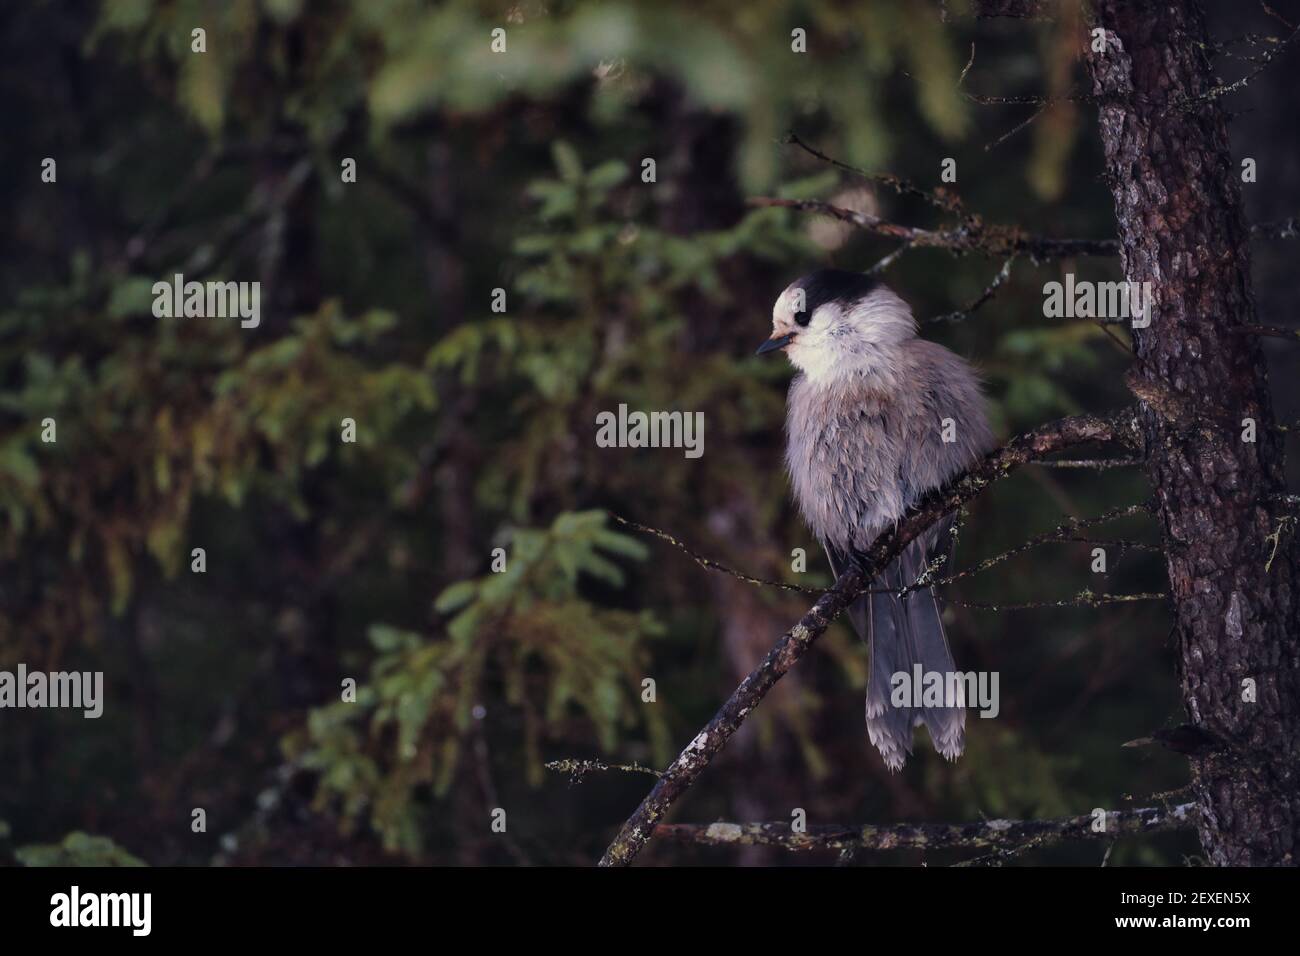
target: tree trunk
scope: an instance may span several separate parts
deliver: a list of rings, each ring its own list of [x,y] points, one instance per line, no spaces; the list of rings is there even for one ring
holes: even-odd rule
[[[1086,54],[1094,92],[1100,99],[1100,126],[1128,281],[1151,283],[1151,325],[1135,332],[1137,360],[1128,380],[1143,403],[1149,476],[1158,498],[1181,661],[1181,685],[1189,721],[1199,731],[1190,756],[1201,840],[1210,861],[1217,865],[1293,865],[1300,820],[1300,670],[1298,666],[1295,525],[1283,502],[1283,445],[1275,426],[1259,338],[1241,330],[1255,322],[1248,237],[1241,213],[1238,171],[1230,156],[1224,113],[1215,94],[1203,13],[1195,2],[1095,0],[1096,24],[1106,30],[1106,51]],[[1248,441],[1246,418],[1254,421],[1255,441]],[[1252,703],[1248,678],[1258,687]]]

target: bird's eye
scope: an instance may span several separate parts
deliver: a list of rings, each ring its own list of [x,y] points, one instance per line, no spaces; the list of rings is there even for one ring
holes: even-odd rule
[[[810,319],[810,315],[806,309],[801,309],[793,313],[794,321],[801,327],[806,327],[809,323]]]

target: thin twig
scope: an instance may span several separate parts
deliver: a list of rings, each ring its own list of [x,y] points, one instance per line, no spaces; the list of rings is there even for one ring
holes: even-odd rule
[[[1011,138],[1017,133],[1026,128],[1034,122],[1054,103],[1050,100],[1044,100],[1035,111],[1011,129],[983,147],[985,152],[989,152]]]
[[[663,776],[660,772],[634,762],[630,764],[608,764],[598,760],[580,760],[572,758],[567,758],[546,763],[546,769],[558,772],[570,774],[570,785],[574,786],[582,782],[587,774],[599,771],[619,771],[631,773],[642,773],[657,777]]]
[[[1030,850],[1038,847],[1043,841],[1037,837],[1017,846],[1001,848],[996,848],[989,853],[953,864],[954,868],[995,867],[1000,866]]]
[[[1265,0],[1261,0],[1261,7],[1265,13],[1273,17],[1289,28],[1295,29],[1295,25],[1293,24],[1270,6]]]
[[[928,319],[926,323],[937,323],[942,322],[955,323],[963,321],[993,298],[999,289],[1010,277],[1011,269],[1016,257],[1014,255],[1007,258],[1002,267],[982,293],[963,310],[949,313]]]
[[[929,576],[930,568],[915,583],[899,588],[866,588],[862,594],[894,594],[902,598],[913,592],[927,588],[944,586],[985,571],[1033,548],[1054,542],[1080,543],[1131,550],[1161,550],[1158,546],[1130,540],[1100,540],[1083,537],[1076,534],[1080,530],[1143,512],[1150,512],[1151,506],[1145,503],[1119,507],[1090,518],[1069,517],[1056,528],[1038,535],[1015,547],[983,560],[973,567],[937,579]],[[750,584],[814,595],[826,594],[826,588],[797,585],[755,577],[700,554],[669,533],[610,512],[610,517],[622,525],[656,537],[676,547],[705,569],[724,573]],[[1125,600],[1148,599],[1144,597],[1121,595],[1092,595],[1092,601],[1100,603]],[[1065,606],[1087,602],[1077,595],[1060,603],[1034,606]],[[982,604],[970,604],[945,598],[950,603],[967,607],[986,607]],[[1002,605],[1009,610],[1028,606]],[[1037,461],[1026,464],[1043,464]]]
[[[963,215],[961,200],[955,193],[947,190],[926,190],[891,173],[871,173],[833,158],[802,140],[799,136],[790,130],[783,139],[784,143],[796,146],[815,158],[821,161],[873,183],[887,186],[901,195],[908,195],[919,198],[943,211],[958,215]]]
[[[913,247],[911,242],[905,242],[894,250],[882,258],[866,271],[868,275],[875,275],[887,268],[904,253]]]
[[[1218,85],[1199,95],[1182,99],[1172,105],[1184,110],[1189,111],[1204,103],[1213,101],[1244,89],[1267,68],[1270,63],[1285,51],[1300,33],[1300,29],[1293,29],[1292,33],[1271,49],[1264,52],[1258,59],[1258,66],[1245,76],[1232,83]]]
[[[1300,238],[1300,217],[1290,217],[1283,219],[1254,224],[1250,228],[1251,238],[1266,239],[1293,239]]]
[[[1295,516],[1285,515],[1279,521],[1272,533],[1266,536],[1265,543],[1272,541],[1272,547],[1264,568],[1266,573],[1270,572],[1278,551],[1283,533],[1294,526],[1296,522]]]
[[[1085,256],[1113,256],[1118,254],[1119,246],[1116,239],[1085,239],[1053,238],[1029,235],[1016,228],[975,223],[944,230],[933,230],[897,224],[871,214],[838,206],[821,200],[802,200],[771,197],[752,197],[747,201],[752,206],[789,208],[829,216],[876,235],[898,239],[908,248],[939,248],[958,253],[978,252],[986,255],[1004,257],[1027,255],[1038,261]]]
[[[1099,515],[1088,518],[1071,517],[1056,528],[1040,534],[1013,548],[985,559],[972,567],[953,574],[947,578],[931,583],[935,585],[946,584],[978,574],[1043,544],[1055,541],[1088,543],[1107,547],[1106,543],[1078,536],[1077,531],[1142,513],[1152,513],[1151,503],[1140,503],[1111,509]],[[1127,549],[1161,551],[1160,547],[1135,541],[1121,540],[1109,544]],[[915,590],[916,585],[902,591]]]
[[[964,82],[966,77],[973,65],[976,53],[976,46],[974,41],[971,42],[969,59],[960,74],[956,86],[960,89]]]
[[[1095,593],[1085,588],[1073,597],[1054,601],[1032,602],[1017,604],[1001,604],[989,602],[949,602],[966,608],[1001,612],[1068,607],[1088,607],[1093,608],[1116,603],[1124,603],[1166,599],[1168,595],[1163,592],[1146,592],[1127,594]]]
[[[1092,104],[1100,102],[1103,98],[1094,93],[1073,92],[1062,96],[1045,96],[1037,94],[1011,95],[987,95],[964,93],[965,98],[978,105],[1029,105],[1048,106],[1066,103],[1079,103]]]
[[[1033,464],[1043,467],[1104,470],[1113,468],[1142,466],[1145,462],[1139,458],[1109,458],[1107,459],[1084,459],[1058,460],[1037,462]]]
[[[825,588],[803,586],[759,578],[737,570],[698,553],[669,533],[657,528],[639,523],[610,512],[610,517],[617,522],[632,529],[654,536],[674,546],[690,557],[693,561],[705,569],[722,572],[745,582],[759,586],[770,587],[802,593],[819,595],[825,593]]]
[[[1294,340],[1300,339],[1300,329],[1295,329],[1277,326],[1252,324],[1235,327],[1229,331],[1238,334],[1272,337]]]

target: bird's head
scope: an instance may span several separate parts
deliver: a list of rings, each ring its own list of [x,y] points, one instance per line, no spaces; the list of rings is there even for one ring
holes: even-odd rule
[[[773,309],[773,334],[758,350],[758,354],[784,350],[790,362],[813,380],[826,380],[857,372],[881,372],[904,342],[916,335],[916,323],[907,304],[885,285],[869,275],[839,270],[818,270],[795,281],[781,293]]]

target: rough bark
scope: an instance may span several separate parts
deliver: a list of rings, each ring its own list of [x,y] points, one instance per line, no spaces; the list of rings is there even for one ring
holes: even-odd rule
[[[1231,158],[1223,111],[1215,94],[1203,13],[1195,2],[1096,0],[1097,24],[1106,29],[1106,51],[1086,53],[1097,101],[1108,180],[1113,194],[1126,279],[1152,283],[1151,327],[1135,331],[1137,361],[1129,380],[1142,403],[1149,476],[1157,495],[1180,653],[1182,693],[1190,722],[1219,744],[1191,757],[1200,839],[1211,862],[1220,865],[1294,864],[1300,817],[1300,773],[1296,760],[1300,729],[1300,688],[1293,524],[1283,509],[1283,450],[1274,426],[1266,370],[1257,337],[1240,331],[1256,322],[1250,275],[1250,247],[1241,209],[1238,169]],[[1257,702],[1244,700],[1243,680],[1257,683]],[[1256,441],[1244,441],[1243,419],[1254,419]]]

